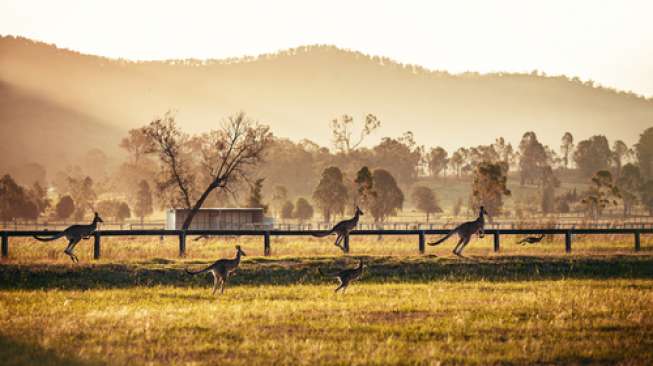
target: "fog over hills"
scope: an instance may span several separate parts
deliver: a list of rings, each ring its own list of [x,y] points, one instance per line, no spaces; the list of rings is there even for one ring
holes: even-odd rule
[[[551,77],[540,74],[451,74],[398,64],[391,60],[327,46],[307,46],[262,56],[227,60],[196,60],[135,62],[85,55],[23,38],[1,37],[0,42],[0,88],[2,95],[0,117],[2,133],[18,136],[8,145],[2,145],[2,156],[37,161],[52,155],[71,157],[93,144],[114,154],[122,132],[140,126],[171,109],[177,111],[178,121],[189,132],[205,131],[216,125],[224,116],[243,110],[253,117],[270,125],[276,135],[297,140],[307,138],[330,147],[329,121],[345,112],[359,119],[366,113],[375,113],[383,125],[366,144],[375,144],[382,136],[398,136],[406,131],[414,131],[417,142],[428,146],[442,146],[449,150],[464,146],[492,143],[495,137],[502,136],[515,145],[526,130],[534,130],[543,142],[557,149],[564,131],[571,131],[578,141],[595,134],[606,134],[611,141],[618,138],[632,145],[644,129],[653,125],[653,101],[630,93],[616,91],[564,76]]]

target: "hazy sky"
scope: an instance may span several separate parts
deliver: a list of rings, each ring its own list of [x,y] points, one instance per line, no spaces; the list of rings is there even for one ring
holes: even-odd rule
[[[453,72],[472,71],[529,71],[536,69],[552,74],[565,74],[593,80],[603,84],[653,97],[653,1],[581,1],[577,0],[517,1],[329,1],[289,0],[261,1],[68,1],[0,0],[0,35],[20,35],[87,53],[132,59],[201,58],[220,58],[267,52],[308,44],[330,44],[371,54],[387,56],[400,61]]]

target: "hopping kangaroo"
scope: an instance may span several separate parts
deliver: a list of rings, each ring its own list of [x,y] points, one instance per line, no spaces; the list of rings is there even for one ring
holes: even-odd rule
[[[363,270],[365,266],[362,259],[359,259],[359,263],[357,267],[352,269],[346,269],[333,274],[328,274],[322,271],[322,269],[318,267],[318,270],[321,275],[329,277],[336,277],[339,281],[339,286],[334,290],[337,292],[342,289],[343,294],[350,283],[358,279],[362,276]]]
[[[432,246],[439,245],[453,235],[457,233],[459,237],[459,241],[453,251],[454,254],[460,256],[464,248],[469,242],[474,234],[478,232],[479,238],[484,238],[484,222],[485,224],[484,216],[487,212],[482,205],[479,211],[479,216],[476,220],[463,223],[452,230],[445,236],[439,240],[428,244]]]
[[[190,271],[186,268],[186,273],[193,275],[199,274],[207,272],[211,272],[214,279],[214,283],[212,295],[215,295],[219,280],[221,289],[221,293],[223,293],[228,277],[234,274],[239,265],[241,260],[241,256],[246,256],[246,254],[238,244],[235,248],[237,249],[236,257],[232,259],[222,259],[218,260],[206,268],[195,272]]]
[[[94,218],[91,224],[85,225],[72,225],[60,233],[48,238],[44,238],[34,235],[34,238],[40,241],[52,241],[65,236],[69,241],[68,245],[64,252],[65,254],[69,256],[74,263],[78,262],[78,258],[73,252],[76,245],[83,239],[85,240],[90,238],[96,230],[98,222],[104,222],[96,211],[94,217]]]
[[[321,233],[313,234],[313,236],[318,237],[324,237],[334,233],[338,234],[334,245],[340,248],[344,253],[345,249],[341,244],[341,243],[358,224],[360,216],[364,214],[357,206],[354,217],[350,219],[341,221],[334,226],[331,230]]]
[[[526,245],[527,244],[535,244],[541,242],[543,238],[544,240],[545,234],[541,234],[539,237],[531,236],[526,237],[519,241],[518,244]]]

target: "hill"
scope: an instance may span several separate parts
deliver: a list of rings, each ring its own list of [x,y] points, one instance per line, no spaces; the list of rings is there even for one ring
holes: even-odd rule
[[[441,145],[448,149],[492,142],[495,137],[502,136],[515,144],[526,130],[534,130],[545,143],[557,149],[562,133],[571,131],[577,140],[604,133],[610,140],[619,138],[632,145],[642,130],[653,125],[653,101],[634,94],[613,90],[564,76],[546,76],[540,73],[524,74],[499,73],[482,75],[477,73],[451,74],[398,63],[386,58],[371,56],[330,46],[307,46],[261,56],[224,60],[182,60],[135,62],[85,55],[23,38],[1,37],[0,42],[0,80],[25,90],[32,95],[125,130],[142,125],[170,109],[177,110],[179,122],[190,132],[204,131],[216,124],[222,117],[240,110],[272,126],[275,134],[296,139],[309,138],[323,145],[330,144],[329,120],[344,113],[359,117],[368,112],[376,114],[382,121],[382,127],[368,143],[374,143],[384,136],[397,136],[408,130],[414,131],[418,143],[428,146]]]
[[[36,163],[49,168],[51,173],[70,164],[78,164],[79,157],[93,148],[100,148],[109,154],[115,155],[118,149],[116,141],[123,136],[121,129],[105,123],[97,118],[48,100],[42,97],[37,97],[4,82],[0,82],[0,135],[3,139],[0,143],[0,174],[5,172],[13,167],[28,163]]]

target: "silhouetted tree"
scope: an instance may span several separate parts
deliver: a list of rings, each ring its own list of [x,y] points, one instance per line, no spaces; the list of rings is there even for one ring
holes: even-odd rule
[[[588,139],[579,142],[574,153],[574,160],[578,168],[585,176],[589,177],[598,171],[608,169],[613,156],[607,138],[601,135],[595,135]]]
[[[74,202],[71,196],[67,195],[61,197],[55,208],[56,217],[61,220],[65,220],[69,218],[73,213],[75,211],[75,207]]]
[[[561,140],[561,147],[560,147],[562,155],[562,162],[565,169],[568,169],[569,161],[569,155],[572,153],[574,145],[574,140],[573,135],[569,132],[565,132]]]
[[[124,222],[124,220],[131,217],[131,211],[127,203],[125,202],[120,202],[118,205],[117,214],[116,212],[116,217],[119,221],[120,222]]]
[[[194,217],[211,193],[217,189],[229,190],[241,180],[245,179],[255,166],[261,162],[264,151],[271,139],[269,128],[252,121],[242,112],[228,118],[219,128],[203,135],[200,146],[194,147],[202,153],[188,156],[189,147],[186,143],[190,140],[188,136],[179,130],[171,113],[167,113],[164,117],[155,119],[142,130],[149,140],[148,152],[156,154],[161,162],[160,167],[159,189],[163,191],[175,191],[169,202],[175,206],[179,204],[190,210],[182,226],[182,230],[188,229]],[[201,188],[194,186],[197,178],[193,169],[193,164],[201,167],[200,173],[207,185]],[[192,162],[193,157],[197,157],[200,161]]]
[[[342,214],[344,211],[346,203],[348,198],[346,186],[344,184],[343,175],[339,168],[335,167],[329,167],[322,172],[321,179],[313,194],[313,200],[322,212],[325,221],[330,222],[332,215],[337,213]]]
[[[295,206],[294,215],[301,223],[312,218],[314,213],[314,209],[306,199],[302,197],[297,199]]]
[[[560,186],[560,181],[555,175],[552,168],[549,166],[547,166],[542,169],[542,174],[540,186],[542,191],[541,209],[543,213],[550,213],[554,212],[556,208],[555,206],[556,200],[555,193],[555,189]]]
[[[426,215],[426,220],[428,224],[430,218],[430,214],[442,212],[442,210],[438,203],[436,196],[432,189],[424,186],[418,186],[413,189],[412,196],[413,201],[418,210],[423,211]]]
[[[612,160],[614,164],[616,171],[616,177],[620,177],[623,163],[625,159],[629,154],[629,149],[627,145],[621,140],[617,140],[613,142],[612,153]]]
[[[595,219],[599,217],[605,208],[612,205],[617,206],[617,199],[621,198],[618,188],[613,181],[612,174],[606,170],[600,170],[595,173],[591,180],[591,185],[581,202],[586,205],[586,210],[589,216]]]
[[[455,216],[459,216],[462,210],[463,204],[463,198],[461,197],[459,197],[454,204],[454,205],[452,208],[452,214]]]
[[[497,163],[483,162],[477,166],[474,175],[472,185],[472,194],[470,198],[470,206],[474,211],[478,210],[480,206],[484,206],[488,213],[493,216],[501,214],[503,203],[503,196],[509,196],[511,193],[507,186],[507,169],[505,163]]]
[[[292,219],[293,217],[294,210],[294,206],[292,202],[288,201],[286,201],[283,205],[281,209],[281,218],[285,220]]]
[[[68,191],[72,197],[75,204],[74,220],[82,220],[87,211],[92,211],[97,197],[97,195],[94,189],[94,181],[89,176],[81,178],[68,177]]]
[[[356,149],[361,144],[364,139],[380,126],[381,122],[372,114],[367,114],[357,140],[352,140],[353,128],[354,121],[352,116],[345,114],[339,118],[333,119],[330,124],[332,132],[333,143],[337,152],[347,154]]]
[[[375,222],[383,222],[387,217],[395,215],[403,206],[404,197],[403,193],[399,188],[396,181],[390,172],[383,169],[376,169],[373,173],[373,179],[376,195],[370,206],[370,211]]]
[[[427,158],[429,170],[431,176],[436,177],[443,171],[446,176],[446,168],[449,161],[447,152],[444,148],[440,147],[431,148]]]
[[[371,202],[373,201],[376,196],[376,192],[374,190],[374,183],[372,174],[368,167],[362,167],[356,174],[356,178],[354,182],[356,186],[356,195],[355,204],[365,210],[370,207]]]
[[[653,178],[653,127],[650,127],[641,134],[638,142],[635,146],[635,150],[636,154],[639,164],[641,175],[643,179],[648,180]]]
[[[153,211],[153,204],[152,193],[149,184],[146,180],[142,180],[139,184],[134,211],[135,215],[140,218],[141,223],[143,225],[144,217],[149,216]]]
[[[621,170],[621,174],[617,180],[616,185],[620,192],[623,204],[623,213],[625,217],[632,213],[632,207],[637,203],[637,196],[643,184],[639,168],[631,163],[624,165]]]
[[[250,194],[247,202],[246,207],[255,208],[263,208],[263,212],[267,212],[269,206],[262,202],[262,185],[265,178],[258,178],[250,188]]]
[[[274,211],[275,216],[279,216],[282,208],[284,204],[288,198],[288,193],[286,187],[279,185],[275,186],[273,191],[272,196],[271,204]]]
[[[545,147],[539,142],[535,133],[531,131],[524,133],[519,146],[520,154],[519,168],[520,166],[520,184],[523,185],[528,183],[532,184],[539,180],[542,168],[547,165],[547,155]]]
[[[417,146],[411,132],[407,132],[401,137],[396,139],[387,137],[383,138],[381,142],[372,149],[374,154],[375,165],[382,167],[396,177],[403,183],[409,184],[415,181],[417,177],[419,164],[422,157],[422,152],[421,148]]]

